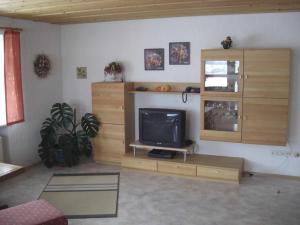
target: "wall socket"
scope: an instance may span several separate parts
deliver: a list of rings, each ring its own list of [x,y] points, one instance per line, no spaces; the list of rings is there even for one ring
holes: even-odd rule
[[[300,156],[300,152],[285,151],[283,150],[275,150],[270,153],[275,156],[291,157],[299,158]]]

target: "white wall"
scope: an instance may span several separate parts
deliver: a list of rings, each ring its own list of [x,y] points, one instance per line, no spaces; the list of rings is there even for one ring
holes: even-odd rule
[[[40,141],[39,131],[45,118],[49,116],[52,104],[62,100],[61,64],[60,53],[60,26],[21,20],[17,20],[0,17],[0,26],[7,26],[24,28],[21,34],[21,51],[22,77],[24,97],[25,118],[25,122],[7,127],[0,127],[0,134],[5,137],[6,147],[5,157],[7,162],[15,163],[26,166],[34,163],[40,160],[37,153],[38,145]],[[36,76],[33,69],[33,62],[36,55],[42,53],[47,54],[51,60],[52,68],[50,75],[45,79],[41,79]]]
[[[189,129],[190,137],[197,141],[199,147],[198,152],[202,153],[243,157],[246,161],[245,169],[251,171],[300,176],[300,164],[299,158],[288,158],[271,155],[271,150],[287,150],[300,151],[300,121],[299,117],[300,109],[299,101],[300,95],[300,80],[299,76],[300,70],[300,31],[299,27],[300,13],[280,13],[276,14],[260,14],[190,17],[113,22],[62,26],[61,37],[61,44],[63,87],[63,100],[77,106],[81,112],[91,111],[91,99],[90,82],[103,81],[103,70],[105,65],[114,60],[122,61],[126,68],[126,81],[200,82],[200,50],[206,48],[218,48],[222,39],[228,35],[232,35],[234,47],[244,48],[259,47],[265,48],[270,47],[287,47],[293,49],[290,115],[290,133],[288,146],[284,147],[203,141],[198,140],[199,132],[199,96],[194,96],[189,98],[188,104],[181,103],[180,96],[143,95],[136,95],[136,108],[141,107],[167,107],[187,109],[189,117]],[[191,66],[168,66],[168,44],[173,41],[191,41]],[[143,61],[144,48],[165,48],[165,71],[145,71]],[[88,66],[88,80],[76,79],[76,66]]]

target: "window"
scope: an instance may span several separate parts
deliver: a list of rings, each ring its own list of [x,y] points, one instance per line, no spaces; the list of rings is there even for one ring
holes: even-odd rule
[[[6,125],[6,112],[5,87],[4,68],[4,40],[3,38],[4,32],[0,30],[0,126]]]
[[[0,31],[0,126],[13,124],[24,121],[23,99],[22,86],[21,72],[20,49],[20,34],[18,31],[10,30],[6,30],[4,31]]]

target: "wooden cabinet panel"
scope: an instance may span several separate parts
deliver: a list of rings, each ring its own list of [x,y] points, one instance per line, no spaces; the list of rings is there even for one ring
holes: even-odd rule
[[[240,171],[236,169],[223,168],[219,167],[198,166],[197,166],[197,176],[200,177],[214,179],[218,179],[235,181],[239,181],[240,179]]]
[[[125,129],[124,125],[105,124],[101,124],[100,131],[99,135],[94,139],[94,157],[96,161],[99,160],[103,160],[107,158],[107,161],[119,162],[120,163],[121,162],[121,158],[125,153]],[[115,160],[111,160],[111,158],[116,158]]]
[[[288,99],[274,99],[252,98],[244,98],[243,105],[243,111],[244,109],[242,136],[243,143],[267,144],[276,145],[286,145],[287,140],[288,124]]]
[[[158,172],[160,172],[176,174],[188,176],[196,176],[196,167],[195,165],[179,163],[168,162],[158,161],[157,164],[157,168]]]
[[[244,90],[243,97],[253,97],[276,98],[289,98],[289,86],[290,64],[290,55],[291,53],[289,49],[248,49],[244,51]]]
[[[92,83],[92,100],[93,112],[102,123],[123,124],[125,123],[125,117],[124,110],[125,106],[124,101],[125,103],[124,93],[125,87],[124,83]]]
[[[155,160],[151,160],[135,158],[127,157],[123,157],[122,162],[122,166],[125,167],[139,169],[153,171],[157,171],[157,161]]]

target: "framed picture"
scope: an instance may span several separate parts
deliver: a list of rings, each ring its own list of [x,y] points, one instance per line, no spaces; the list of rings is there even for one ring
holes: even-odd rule
[[[169,64],[172,65],[189,65],[190,63],[190,42],[172,42],[170,43],[169,44]]]
[[[144,60],[145,70],[164,70],[164,49],[162,48],[158,48],[156,49],[144,49]]]
[[[87,77],[87,67],[78,67],[76,68],[77,74],[77,79],[86,79]]]

